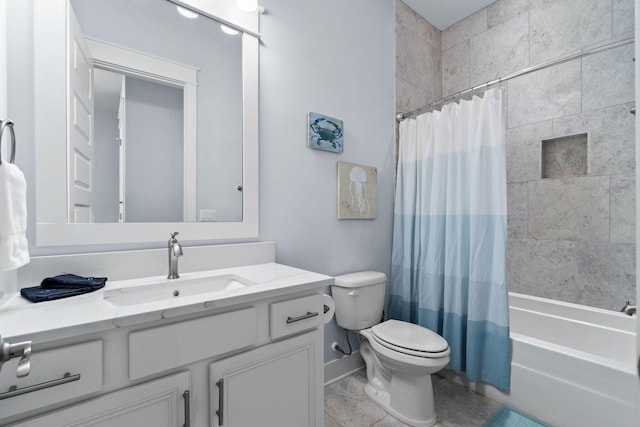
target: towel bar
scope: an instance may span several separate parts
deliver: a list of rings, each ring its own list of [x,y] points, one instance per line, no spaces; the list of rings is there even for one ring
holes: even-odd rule
[[[12,142],[9,162],[14,164],[15,158],[15,143],[16,141],[14,129],[13,127],[14,125],[13,121],[7,119],[5,120],[0,120],[0,149],[1,147],[5,128],[9,128],[11,135]],[[0,154],[0,164],[2,163],[2,159]]]

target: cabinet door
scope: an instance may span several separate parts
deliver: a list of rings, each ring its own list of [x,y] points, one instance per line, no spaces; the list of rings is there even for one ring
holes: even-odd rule
[[[79,426],[119,427],[130,426],[181,427],[185,424],[185,408],[187,400],[183,394],[190,388],[190,375],[187,371],[102,396],[87,402],[81,403],[16,425],[24,427]]]
[[[323,426],[323,416],[322,353],[321,355],[322,337],[320,330],[315,331],[275,343],[214,363],[210,365],[211,425],[232,427],[275,426],[280,427]]]

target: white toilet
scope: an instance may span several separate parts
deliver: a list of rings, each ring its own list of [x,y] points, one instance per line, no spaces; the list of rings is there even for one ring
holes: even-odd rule
[[[429,427],[436,423],[431,374],[441,370],[449,361],[450,349],[445,339],[429,329],[403,321],[389,320],[381,323],[385,296],[386,274],[378,272],[365,271],[337,276],[332,287],[332,295],[335,302],[335,316],[338,325],[346,329],[357,331],[362,338],[360,348],[361,354],[366,364],[368,382],[364,389],[367,396],[381,406],[394,417],[410,425],[418,427]]]

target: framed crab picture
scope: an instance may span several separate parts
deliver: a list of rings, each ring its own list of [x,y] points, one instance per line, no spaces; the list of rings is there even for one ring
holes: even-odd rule
[[[309,112],[308,117],[308,147],[338,153],[343,153],[343,121],[316,113]]]

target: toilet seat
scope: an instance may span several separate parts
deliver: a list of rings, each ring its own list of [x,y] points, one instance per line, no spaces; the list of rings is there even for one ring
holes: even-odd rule
[[[393,351],[417,357],[428,358],[439,358],[447,356],[450,352],[447,341],[436,333],[424,327],[406,322],[395,320],[388,320],[384,322],[376,325],[371,328],[372,338],[379,344]]]

